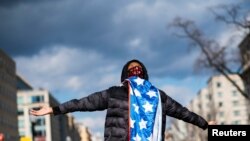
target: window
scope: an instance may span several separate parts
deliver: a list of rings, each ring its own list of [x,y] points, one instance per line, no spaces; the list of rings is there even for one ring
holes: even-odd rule
[[[198,104],[199,109],[201,109],[201,104]]]
[[[18,123],[18,127],[20,128],[24,128],[24,121],[23,120],[19,120]]]
[[[240,121],[238,120],[234,121],[231,123],[237,125],[240,124]]]
[[[224,112],[219,112],[219,116],[222,117],[224,116]]]
[[[208,121],[211,120],[211,115],[209,114],[208,113],[207,118]]]
[[[24,111],[20,109],[18,109],[18,116],[24,115]]]
[[[239,116],[240,115],[240,111],[238,110],[236,110],[232,113],[234,113],[234,116]]]
[[[221,102],[219,102],[219,107],[222,107],[223,105],[223,103]]]
[[[45,119],[44,118],[40,118],[36,120],[36,125],[41,126],[45,125]]]
[[[23,131],[19,131],[19,136],[25,136],[25,133]]]
[[[35,136],[46,136],[46,131],[44,130],[39,130],[35,131]]]
[[[212,98],[211,94],[209,94],[205,96],[208,98],[206,99],[211,100]]]
[[[19,104],[23,104],[24,102],[24,98],[22,97],[17,97],[17,103]]]
[[[31,102],[34,103],[44,102],[44,96],[32,96],[31,98]]]
[[[233,103],[233,106],[238,106],[239,105],[239,101],[235,100],[231,103]]]
[[[218,96],[221,97],[223,96],[221,92],[218,92]]]
[[[221,83],[219,82],[217,82],[217,88],[220,88],[221,87]]]
[[[232,90],[232,95],[235,96],[237,96],[237,91],[235,89],[233,92]]]

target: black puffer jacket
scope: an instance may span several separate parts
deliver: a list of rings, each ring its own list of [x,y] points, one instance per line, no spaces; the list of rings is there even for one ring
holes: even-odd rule
[[[128,89],[126,83],[122,86],[118,86],[110,87],[109,89],[94,93],[88,96],[78,100],[76,99],[66,102],[62,104],[57,107],[53,107],[53,111],[54,115],[62,114],[70,112],[79,111],[92,111],[103,110],[107,109],[106,119],[105,124],[105,131],[104,135],[105,141],[128,141],[128,111]],[[161,99],[162,105],[162,140],[164,140],[164,136],[166,121],[166,115],[173,117],[198,126],[203,129],[206,129],[208,124],[203,118],[192,112],[187,109],[160,90]],[[121,81],[127,78],[126,75],[126,71],[129,63],[133,61],[139,62],[143,67],[145,72],[146,72],[144,65],[140,62],[136,60],[132,60],[125,65],[122,72]],[[148,79],[147,73],[144,74],[144,79]]]

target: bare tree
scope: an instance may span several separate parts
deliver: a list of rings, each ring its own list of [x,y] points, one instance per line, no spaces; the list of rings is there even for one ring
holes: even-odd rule
[[[219,6],[211,8],[208,9],[215,15],[215,19],[218,21],[221,21],[227,24],[231,24],[239,28],[245,29],[245,33],[248,34],[250,33],[250,13],[249,13],[250,11],[242,11],[242,8],[238,5],[219,5]],[[219,13],[220,10],[223,13]]]
[[[223,75],[231,82],[244,97],[250,100],[250,96],[231,78],[230,79],[229,74],[237,74],[242,78],[241,76],[244,64],[244,61],[240,60],[242,59],[241,55],[238,50],[237,53],[232,54],[229,50],[233,49],[227,46],[223,46],[217,41],[213,39],[206,37],[202,31],[196,26],[194,21],[189,20],[178,17],[176,17],[169,26],[171,26],[181,30],[180,34],[175,34],[176,36],[188,39],[193,47],[198,47],[201,51],[200,57],[196,61],[196,65],[200,66],[203,68],[210,69]],[[242,9],[237,5],[221,5],[215,8],[211,8],[210,11],[215,15],[215,19],[223,22],[227,24],[231,24],[239,28],[244,29],[245,34],[249,34],[250,30],[250,22],[249,18],[250,16],[248,12],[245,13],[245,15],[239,12]],[[221,13],[217,12],[220,11]]]

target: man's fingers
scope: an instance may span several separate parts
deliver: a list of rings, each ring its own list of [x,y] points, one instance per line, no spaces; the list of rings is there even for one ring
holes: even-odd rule
[[[36,111],[32,110],[31,109],[29,113],[34,115],[35,113],[36,115]]]
[[[30,110],[30,112],[29,113],[33,115],[38,116],[40,114],[35,110]]]
[[[208,124],[211,125],[216,125],[218,123],[215,121],[209,121]]]

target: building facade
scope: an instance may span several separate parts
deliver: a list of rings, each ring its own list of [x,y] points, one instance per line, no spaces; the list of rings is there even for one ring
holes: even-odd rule
[[[6,140],[14,140],[12,141],[18,140],[18,133],[17,120],[17,116],[16,91],[16,66],[14,61],[5,53],[0,49],[0,131],[4,136]]]
[[[89,131],[88,127],[85,126],[81,123],[76,124],[78,125],[79,133],[80,131],[81,141],[91,141],[91,135]]]
[[[171,124],[170,127],[166,129],[165,134],[165,141],[192,141],[190,136],[187,138],[188,135],[190,135],[187,131],[187,124],[184,122],[180,120],[178,120],[171,118],[174,120],[170,122],[172,123]]]
[[[69,138],[73,141],[81,141],[81,138],[79,130],[79,126],[80,125],[76,124],[75,119],[71,114],[67,114],[68,122],[67,120],[68,124],[67,123],[68,127],[68,129],[67,127],[68,131],[67,138]]]
[[[231,84],[224,76],[220,75],[218,76],[214,76],[209,79],[206,87],[202,89],[198,92],[197,96],[193,98],[187,107],[189,110],[194,112],[200,115],[208,121],[212,120],[216,121],[218,125],[229,125],[250,124],[248,118],[248,113],[249,101],[238,91],[236,87]],[[187,133],[186,140],[198,141],[202,141],[207,140],[207,131],[203,130],[198,127],[191,124],[186,123]],[[241,78],[237,75],[230,75],[229,77],[236,83],[240,86],[241,89],[244,89],[244,84]],[[172,135],[175,136],[176,132]],[[183,121],[178,121],[181,122]]]
[[[50,93],[48,90],[40,89],[33,89],[24,79],[17,75],[17,86],[18,90],[17,92],[18,114],[18,125],[20,140],[32,141],[80,141],[81,139],[77,126],[75,124],[74,117],[70,115],[65,115],[55,116],[51,115],[41,116],[33,116],[29,114],[29,109],[37,109],[41,106],[48,106],[52,107],[58,105],[59,103]]]
[[[48,106],[49,106],[56,101],[50,97],[50,93],[46,90],[18,90],[17,96],[18,96],[17,100],[18,106],[18,119],[19,135],[22,137],[31,138],[29,139],[37,140],[52,141],[56,140],[61,141],[60,128],[60,122],[58,117],[51,117],[51,115],[41,116],[33,116],[29,114],[29,110],[32,109],[38,109],[41,105]]]
[[[62,141],[81,141],[81,134],[78,126],[75,121],[75,118],[70,114],[65,114],[67,115],[62,115],[58,116],[60,119],[60,131],[62,134]]]
[[[242,124],[249,124],[248,121],[248,109],[249,101],[238,91],[236,87],[231,84],[224,76],[220,75],[221,76],[216,76],[211,78],[208,83],[208,91],[212,96],[212,110],[211,112],[213,116],[212,118],[217,121],[218,124],[235,124],[233,125]],[[241,79],[238,75],[230,75],[230,78],[242,89],[244,89],[244,84]]]
[[[185,123],[187,128],[188,134],[188,140],[191,141],[203,141],[201,135],[202,135],[204,131],[198,127],[191,124],[189,124]],[[202,93],[193,99],[191,101],[187,107],[190,111],[192,111],[201,116],[203,116],[202,113],[202,103],[200,103],[200,98],[201,94],[204,94]]]

